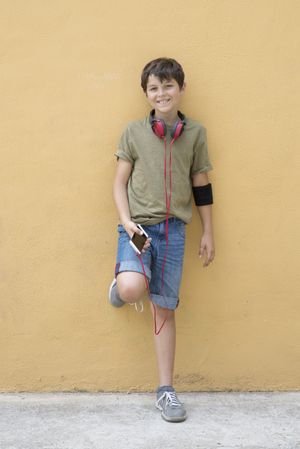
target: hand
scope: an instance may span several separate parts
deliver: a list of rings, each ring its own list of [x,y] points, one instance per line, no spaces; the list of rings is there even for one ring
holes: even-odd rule
[[[204,233],[201,239],[199,251],[199,256],[201,259],[204,255],[205,259],[204,257],[203,267],[207,267],[213,260],[215,255],[214,243],[212,234],[208,233]]]
[[[134,222],[130,220],[129,220],[123,224],[124,229],[125,229],[128,234],[131,239],[133,235],[135,233],[142,235],[142,231],[138,228]],[[152,238],[148,238],[146,241],[142,250],[143,253],[148,249],[151,243]]]

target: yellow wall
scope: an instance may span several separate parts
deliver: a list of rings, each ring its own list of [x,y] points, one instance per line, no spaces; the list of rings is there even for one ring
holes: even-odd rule
[[[140,71],[146,62],[161,55],[177,58],[186,70],[188,87],[181,110],[203,122],[207,128],[210,154],[214,169],[210,176],[214,189],[214,210],[216,258],[211,268],[203,269],[197,257],[200,223],[197,213],[189,226],[180,307],[177,314],[178,336],[176,367],[176,386],[182,390],[245,390],[300,389],[300,358],[299,217],[299,67],[299,21],[300,3],[296,0],[192,0],[167,2],[134,0],[107,2],[96,0],[2,1],[0,21],[1,119],[1,218],[0,387],[2,391],[19,390],[148,390],[156,387],[157,379],[150,308],[140,316],[131,306],[117,311],[108,305],[106,293],[114,272],[117,215],[112,201],[111,186],[115,168],[114,151],[126,121],[141,118],[149,111],[140,85]]]

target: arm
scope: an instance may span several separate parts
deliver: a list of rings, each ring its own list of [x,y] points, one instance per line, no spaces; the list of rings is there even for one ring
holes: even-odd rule
[[[206,256],[203,265],[205,267],[211,263],[214,258],[215,253],[214,244],[213,232],[212,217],[212,205],[197,206],[200,217],[202,224],[203,230],[203,234],[200,243],[199,253],[200,259],[206,252]],[[201,173],[197,173],[193,176],[192,181],[193,186],[203,186],[209,183],[208,175],[205,171]]]
[[[127,193],[127,187],[128,181],[131,175],[132,167],[131,163],[126,161],[120,158],[117,163],[117,168],[116,173],[113,184],[113,196],[115,203],[119,216],[121,223],[131,239],[133,233],[143,234],[136,225],[131,219]],[[149,247],[151,239],[147,239],[143,249],[146,249]]]

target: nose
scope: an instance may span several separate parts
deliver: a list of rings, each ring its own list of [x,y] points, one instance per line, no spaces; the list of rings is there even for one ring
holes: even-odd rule
[[[164,87],[162,86],[160,86],[157,91],[158,95],[159,96],[163,96],[164,94]]]

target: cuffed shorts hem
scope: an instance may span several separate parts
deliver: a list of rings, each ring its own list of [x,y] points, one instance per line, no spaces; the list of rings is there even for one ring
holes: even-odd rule
[[[125,261],[127,260],[117,263],[115,276],[116,274],[116,277],[119,273],[124,272],[129,272],[127,271],[142,273],[140,274],[144,275],[143,270],[141,264],[139,260],[135,261],[129,260]],[[146,275],[149,281],[150,281],[151,277],[151,272],[148,266],[144,266]]]
[[[166,309],[174,310],[177,308],[179,301],[179,299],[178,298],[168,297],[156,294],[152,294],[151,292],[151,299],[155,305],[156,304],[163,308],[168,308]]]

